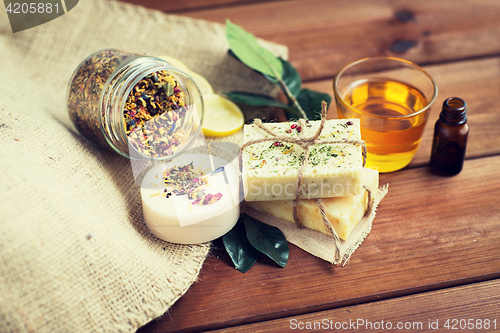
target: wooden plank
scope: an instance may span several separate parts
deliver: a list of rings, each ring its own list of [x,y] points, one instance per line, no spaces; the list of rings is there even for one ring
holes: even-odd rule
[[[290,61],[298,70],[304,80],[333,77],[346,63],[368,56],[386,55],[402,57],[420,64],[424,64],[454,60],[500,53],[500,2],[495,0],[465,0],[458,3],[454,0],[425,0],[417,1],[395,0],[351,1],[335,0],[278,1],[243,4],[235,6],[189,12],[182,14],[195,18],[224,23],[227,18],[261,38],[288,46],[290,53]]]
[[[195,10],[211,8],[223,6],[228,6],[247,3],[250,1],[248,0],[184,0],[174,1],[152,0],[119,0],[121,1],[142,6],[146,8],[154,9],[162,11],[169,13],[183,11]]]
[[[497,105],[500,91],[500,57],[493,57],[484,59],[465,61],[423,67],[434,77],[438,87],[438,96],[429,116],[419,149],[409,167],[414,167],[428,164],[431,150],[434,125],[439,116],[443,102],[446,98],[454,96],[463,98],[468,106],[468,122],[470,131],[466,157],[471,158],[500,154],[500,137],[498,133],[498,124],[500,124],[500,111]],[[333,80],[329,79],[303,84],[307,88],[327,93],[333,96]],[[336,118],[337,110],[334,102],[329,111],[329,117]]]
[[[301,332],[334,331],[344,330],[390,332],[396,329],[416,331],[446,331],[450,330],[469,331],[498,331],[500,327],[500,280],[494,280],[485,282],[387,300],[304,315],[214,331],[219,333],[226,332],[250,333],[261,332],[284,332],[300,330]]]
[[[498,246],[500,206],[497,199],[500,195],[500,156],[467,160],[464,169],[459,175],[450,178],[431,175],[426,168],[415,168],[381,176],[381,184],[390,183],[389,193],[381,204],[370,235],[352,257],[347,267],[337,268],[292,246],[288,265],[281,269],[268,260],[261,260],[247,272],[243,274],[235,270],[222,249],[215,250],[202,269],[199,279],[162,320],[154,321],[139,332],[178,331],[196,331],[215,329],[330,309],[468,283],[500,278],[500,251]]]

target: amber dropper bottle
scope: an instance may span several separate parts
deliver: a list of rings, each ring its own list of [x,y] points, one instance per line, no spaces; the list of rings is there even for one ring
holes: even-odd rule
[[[464,162],[469,129],[467,123],[467,104],[461,99],[456,97],[452,97],[445,100],[440,115],[439,119],[435,124],[430,164],[431,167],[435,172],[446,175],[455,175],[461,172]]]

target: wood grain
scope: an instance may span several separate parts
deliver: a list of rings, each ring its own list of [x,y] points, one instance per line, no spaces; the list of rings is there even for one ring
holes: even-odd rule
[[[498,331],[500,327],[500,296],[498,292],[500,288],[500,279],[485,282],[386,300],[303,315],[214,331],[219,333],[226,332],[250,333],[263,332],[287,332],[301,330],[299,332],[338,331],[344,328],[361,332],[371,331],[384,332],[393,332],[400,324],[401,330],[413,331],[449,331],[446,326],[453,327],[458,331],[464,331],[461,327],[471,332],[490,331]]]
[[[141,332],[168,331],[196,331],[221,328],[352,305],[496,278],[500,278],[500,251],[498,247],[500,206],[497,199],[500,194],[500,156],[468,160],[461,174],[449,179],[430,174],[427,168],[415,168],[381,176],[380,184],[390,183],[389,193],[380,205],[371,233],[362,245],[354,254],[346,268],[337,268],[292,246],[288,265],[282,270],[268,260],[261,260],[245,274],[235,271],[223,250],[215,250],[203,267],[200,278],[162,320],[147,325]]]
[[[466,156],[468,158],[475,158],[500,154],[500,138],[498,134],[500,121],[500,113],[497,105],[500,94],[500,56],[483,59],[464,61],[435,65],[423,66],[434,78],[438,87],[438,96],[429,116],[419,149],[409,167],[415,167],[428,164],[431,150],[434,125],[438,118],[441,111],[442,103],[446,98],[456,96],[465,100],[468,107],[468,121],[470,132]],[[305,87],[332,95],[333,80],[322,80],[304,84]],[[337,118],[337,111],[334,101],[330,108],[328,117]]]
[[[360,1],[326,0],[255,1],[239,0],[188,0],[184,1],[124,0],[147,7],[223,24],[227,18],[259,37],[288,46],[291,62],[298,70],[306,87],[332,94],[332,82],[339,69],[350,62],[366,56],[386,55],[402,57],[423,65],[436,80],[439,94],[429,118],[419,151],[407,169],[380,177],[380,184],[390,183],[389,193],[380,205],[371,233],[344,268],[334,267],[292,245],[288,266],[280,269],[270,260],[263,258],[245,274],[235,271],[220,241],[216,241],[196,283],[164,316],[140,329],[139,333],[162,332],[194,332],[231,327],[227,332],[287,331],[290,318],[313,321],[328,318],[340,321],[357,318],[370,320],[405,321],[453,318],[485,318],[498,315],[500,266],[500,251],[498,247],[500,207],[497,200],[500,195],[500,138],[497,127],[500,122],[500,111],[497,106],[500,90],[500,0],[418,0],[380,0]],[[433,127],[444,99],[452,96],[461,97],[468,103],[470,134],[464,171],[455,177],[445,178],[431,174],[426,167],[429,159]],[[329,114],[336,114],[334,105]]]
[[[181,11],[187,12],[185,11],[213,8],[218,8],[221,6],[230,6],[239,4],[243,4],[251,2],[250,0],[182,0],[174,1],[152,0],[121,0],[121,1],[139,5],[144,6],[142,7],[163,11],[169,13],[173,13]]]
[[[454,0],[422,0],[418,1],[396,0],[353,1],[333,0],[304,0],[251,3],[213,9],[200,10],[179,14],[220,23],[224,23],[227,18],[259,37],[288,46],[290,55],[290,60],[305,81],[321,78],[331,78],[347,63],[367,56],[386,55],[402,57],[420,64],[425,64],[492,55],[500,53],[500,2],[488,0],[465,0],[458,3]]]

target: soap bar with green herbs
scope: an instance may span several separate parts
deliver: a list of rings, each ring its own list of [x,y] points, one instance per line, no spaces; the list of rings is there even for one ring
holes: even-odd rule
[[[289,143],[285,140],[277,140],[273,140],[250,145],[244,148],[242,155],[242,176],[245,200],[250,201],[290,200],[296,198],[296,193],[299,168],[304,158],[304,150],[297,144]],[[302,184],[299,193],[299,198],[305,199],[350,196],[363,194],[362,179],[363,174],[362,155],[362,146],[349,143],[335,143],[333,144],[317,144],[310,146],[310,153],[308,161],[303,170]],[[354,140],[361,140],[359,119],[327,120],[321,133],[320,140],[339,140],[343,138]],[[298,122],[270,123],[262,124],[275,133],[280,136],[296,138],[302,135],[307,138],[313,136],[319,128],[320,121],[309,121],[306,126],[300,126]],[[272,136],[253,124],[244,126],[244,143],[254,140]]]

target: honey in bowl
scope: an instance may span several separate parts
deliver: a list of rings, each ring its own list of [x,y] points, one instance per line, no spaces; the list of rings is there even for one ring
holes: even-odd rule
[[[428,101],[420,90],[408,84],[391,80],[366,80],[354,82],[343,97],[345,102],[361,112],[355,117],[362,118],[361,125],[361,134],[368,147],[367,166],[376,166],[381,172],[398,167],[402,164],[408,164],[414,156],[420,142],[425,123],[425,112],[412,117],[411,115],[428,105]],[[341,118],[350,118],[350,114],[340,113]],[[363,118],[363,113],[371,115]]]
[[[381,173],[395,171],[403,168],[410,163],[418,148],[425,126],[430,109],[437,96],[437,87],[432,77],[423,69],[417,65],[407,60],[391,57],[373,57],[358,60],[349,64],[340,70],[335,79],[333,87],[339,118],[358,118],[360,122],[362,140],[366,142],[367,150],[366,166],[376,169]]]

